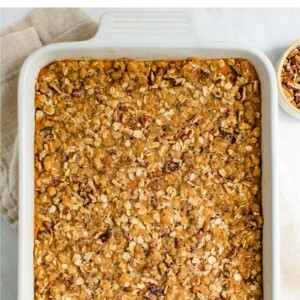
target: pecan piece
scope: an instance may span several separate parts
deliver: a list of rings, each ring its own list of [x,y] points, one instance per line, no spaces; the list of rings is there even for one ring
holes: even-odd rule
[[[229,259],[230,259],[236,256],[237,252],[237,248],[234,246],[228,253],[226,257]]]
[[[72,93],[70,94],[74,97],[81,97],[82,93],[82,90],[78,89],[73,89]]]
[[[111,238],[113,234],[113,230],[109,229],[104,233],[105,234],[100,235],[100,238],[102,242],[106,242]]]
[[[163,175],[161,171],[156,171],[150,175],[152,179],[153,178],[159,178]]]
[[[183,142],[188,139],[188,136],[185,132],[185,130],[183,130],[178,134],[177,138],[182,140]]]
[[[125,287],[122,289],[126,292],[132,292],[132,287],[128,286],[129,287]]]
[[[203,233],[204,231],[205,233],[209,231],[209,222],[208,221],[204,221],[202,229]]]
[[[44,221],[43,224],[46,229],[49,230],[52,228],[52,223],[49,221]]]
[[[158,191],[162,189],[162,187],[159,181],[155,180],[154,180],[149,183],[149,187],[153,190]]]
[[[151,205],[154,206],[152,207],[156,209],[158,205],[158,203],[157,198],[152,198],[151,201]]]
[[[160,68],[157,68],[156,72],[156,76],[158,77],[162,77],[164,73],[164,69],[162,67],[158,67]]]
[[[154,285],[150,285],[149,288],[150,293],[151,293],[157,296],[158,297],[162,297],[164,295],[164,291],[155,285],[153,284]]]
[[[180,166],[178,162],[170,161],[171,162],[167,162],[164,168],[164,171],[167,173],[171,173],[176,171],[180,169]]]
[[[150,125],[149,118],[147,115],[143,115],[140,119],[140,123],[141,123],[143,127],[148,127]]]
[[[99,94],[103,93],[103,90],[105,89],[98,87],[94,88],[94,90],[95,94]]]
[[[109,147],[106,151],[108,155],[116,155],[117,153],[116,148],[112,147],[110,149]]]

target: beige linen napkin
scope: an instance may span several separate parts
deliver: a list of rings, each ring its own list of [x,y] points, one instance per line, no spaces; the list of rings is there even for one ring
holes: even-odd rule
[[[34,10],[28,17],[1,31],[1,36],[0,45],[1,49],[0,62],[0,77],[1,129],[0,143],[1,147],[0,176],[0,196],[1,212],[14,229],[17,229],[18,221],[18,177],[17,166],[18,162],[17,141],[17,85],[19,72],[23,62],[32,52],[45,45],[58,42],[86,40],[92,37],[96,32],[97,28],[97,24],[90,19],[82,10],[74,8],[43,8]]]

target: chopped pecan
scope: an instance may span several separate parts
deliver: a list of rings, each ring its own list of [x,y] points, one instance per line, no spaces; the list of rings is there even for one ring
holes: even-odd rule
[[[164,295],[164,291],[155,285],[150,285],[149,288],[150,293],[151,293],[157,296],[158,297],[162,297]]]
[[[237,252],[237,249],[234,245],[231,250],[228,252],[226,257],[229,259],[230,259],[236,256]]]
[[[298,46],[298,47],[291,51],[286,58],[283,65],[281,72],[281,81],[282,89],[284,96],[284,98],[297,108],[300,108],[299,102],[299,98],[297,94],[300,90],[299,72],[300,68],[300,46]]]
[[[112,148],[108,148],[106,151],[108,155],[116,155],[117,153],[117,151],[115,147],[110,147]]]
[[[162,189],[161,183],[157,180],[154,180],[150,182],[149,185],[150,188],[156,191],[158,191]]]
[[[73,89],[72,93],[70,94],[74,97],[81,97],[83,95],[83,91],[79,89]]]
[[[156,71],[156,76],[158,77],[162,77],[164,73],[164,69],[162,67],[158,67]]]
[[[164,168],[164,172],[169,173],[171,173],[179,170],[180,169],[180,165],[179,162],[169,161],[171,162],[168,162],[166,163]]]
[[[113,235],[113,230],[109,229],[104,233],[105,234],[100,235],[100,238],[102,242],[107,242]]]
[[[148,116],[144,114],[145,115],[142,115],[141,119],[140,117],[140,121],[142,125],[142,126],[146,128],[147,127],[150,125],[149,118]]]
[[[154,206],[152,207],[156,209],[158,206],[158,201],[156,197],[155,197],[151,199],[151,205]]]
[[[129,287],[125,287],[122,289],[126,292],[132,292],[132,287],[128,286]]]
[[[52,228],[52,223],[48,221],[44,221],[43,224],[46,229],[49,230]]]

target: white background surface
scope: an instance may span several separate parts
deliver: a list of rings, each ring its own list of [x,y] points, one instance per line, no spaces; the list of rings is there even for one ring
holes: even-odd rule
[[[300,8],[278,9],[211,9],[207,9],[197,9],[197,23],[203,38],[219,41],[233,41],[249,44],[265,52],[274,64],[277,61],[281,53],[292,43],[300,38]],[[279,186],[279,193],[281,217],[281,300],[300,300],[300,190],[300,146],[300,121],[294,120],[279,109],[278,144]],[[0,229],[1,235],[1,287],[0,300],[17,300],[17,233],[12,230],[1,217]],[[25,16],[32,9],[28,8],[21,8],[17,9],[2,9],[0,17],[1,27],[7,26]],[[98,21],[101,14],[108,9],[94,8],[87,8],[87,12],[94,20]]]

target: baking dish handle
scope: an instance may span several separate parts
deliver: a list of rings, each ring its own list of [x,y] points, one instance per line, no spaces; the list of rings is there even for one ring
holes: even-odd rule
[[[121,12],[108,12],[103,14],[100,20],[100,26],[97,33],[92,41],[103,47],[112,47],[116,48],[129,47],[135,47],[144,48],[148,46],[155,47],[188,47],[195,44],[195,39],[198,39],[195,23],[194,13],[186,11],[181,12],[177,11],[123,11]]]

